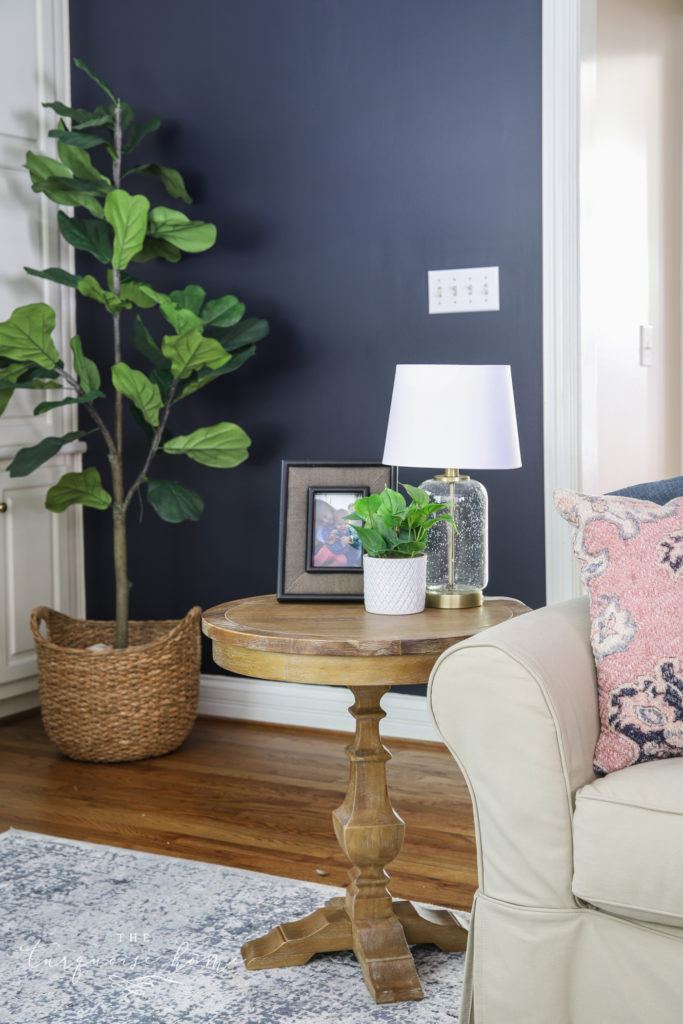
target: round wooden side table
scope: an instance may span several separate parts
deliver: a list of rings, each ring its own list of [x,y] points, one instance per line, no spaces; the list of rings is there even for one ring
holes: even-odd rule
[[[407,901],[394,901],[388,891],[386,865],[398,856],[406,827],[391,805],[386,785],[386,763],[391,757],[381,741],[378,722],[385,716],[379,701],[392,687],[426,682],[436,658],[451,645],[530,609],[510,598],[487,598],[481,607],[466,609],[427,609],[418,615],[390,616],[367,614],[362,604],[278,603],[273,594],[233,601],[208,610],[203,617],[203,631],[213,641],[213,657],[218,665],[245,676],[303,683],[347,686],[356,698],[350,712],[355,720],[355,737],[345,750],[350,760],[350,780],[345,800],[333,814],[334,833],[352,865],[345,897],[328,900],[325,906],[300,920],[279,925],[263,937],[246,942],[241,951],[248,970],[304,964],[316,953],[353,949],[367,985],[377,1004],[421,999],[423,995],[408,944],[432,942],[447,952],[465,949],[467,934],[448,911],[426,911]]]

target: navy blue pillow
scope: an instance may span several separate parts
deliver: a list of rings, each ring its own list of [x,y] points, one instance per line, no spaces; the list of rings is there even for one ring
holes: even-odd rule
[[[675,498],[683,496],[683,475],[672,478],[629,486],[609,493],[619,496],[630,497],[653,502],[662,505]]]

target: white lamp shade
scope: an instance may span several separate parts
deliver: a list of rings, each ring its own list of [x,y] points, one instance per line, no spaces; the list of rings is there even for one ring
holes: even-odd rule
[[[398,364],[396,370],[383,459],[384,464],[397,466],[484,469],[518,468],[521,463],[510,365],[452,365]]]

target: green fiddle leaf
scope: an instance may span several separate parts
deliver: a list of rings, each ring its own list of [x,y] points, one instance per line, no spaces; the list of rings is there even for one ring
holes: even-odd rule
[[[104,216],[104,210],[102,205],[92,192],[95,191],[104,193],[105,189],[97,187],[97,183],[88,183],[78,182],[71,178],[52,176],[53,177],[36,180],[32,187],[32,191],[45,194],[55,203],[65,206],[83,206],[94,216],[101,220]]]
[[[112,497],[102,486],[100,474],[94,466],[81,472],[67,473],[53,486],[48,490],[45,501],[45,507],[49,510],[55,512],[62,512],[71,505],[78,504],[103,510],[111,506]]]
[[[50,178],[58,178],[71,179],[72,176],[70,170],[57,160],[46,156],[42,154],[38,154],[28,151],[26,154],[26,161],[24,166],[28,169],[32,184],[35,185],[42,180]]]
[[[77,290],[85,297],[91,298],[104,305],[108,312],[113,315],[125,309],[131,308],[132,303],[128,300],[117,297],[113,292],[104,290],[96,279],[91,275],[85,275],[78,283]]]
[[[218,342],[210,338],[205,338],[198,330],[194,329],[180,335],[172,336],[164,336],[162,344],[162,352],[171,362],[171,371],[175,379],[185,379],[196,370],[206,367],[215,370],[227,362],[229,356]]]
[[[158,118],[153,118],[143,123],[137,124],[131,128],[127,138],[126,143],[123,147],[123,152],[128,153],[135,149],[145,136],[151,132],[155,131],[161,126],[161,120]]]
[[[153,383],[157,384],[165,402],[169,392],[174,383],[174,378],[170,370],[162,367],[155,367],[150,373],[150,378]]]
[[[179,248],[171,243],[163,239],[147,236],[145,242],[141,251],[133,258],[135,262],[146,262],[155,258],[164,258],[167,262],[176,263],[182,259],[182,254]]]
[[[109,179],[95,168],[89,155],[85,150],[65,145],[61,140],[58,144],[58,151],[61,162],[79,179],[100,181],[113,188]]]
[[[14,388],[9,388],[5,390],[0,390],[0,416],[3,414],[9,403],[14,393]]]
[[[268,335],[270,326],[266,320],[254,318],[248,318],[229,328],[220,328],[213,325],[211,333],[221,344],[226,351],[233,351],[246,345],[254,344]]]
[[[198,317],[206,297],[206,292],[201,286],[189,284],[182,290],[175,290],[170,293],[170,297],[177,307],[189,310]],[[203,314],[200,320],[206,322]],[[200,326],[198,322],[195,326]]]
[[[85,219],[74,217],[69,217],[61,211],[58,211],[58,224],[62,235],[68,243],[77,249],[88,252],[104,264],[109,264],[112,259],[112,237],[109,225],[99,220]]]
[[[160,206],[152,209],[149,214],[149,231],[152,236],[169,242],[184,252],[195,253],[204,251],[212,247],[216,239],[216,227],[212,224],[200,221],[192,221],[185,215],[178,211]]]
[[[81,108],[75,108],[69,107],[59,101],[42,102],[43,107],[51,109],[61,117],[69,117],[78,122],[84,122],[89,120],[92,116],[91,112]]]
[[[131,368],[124,362],[119,362],[112,367],[112,380],[115,388],[133,403],[140,411],[151,426],[156,427],[159,423],[159,413],[164,403],[158,385],[154,383],[142,372]]]
[[[105,397],[101,391],[97,390],[74,397],[70,396],[56,401],[45,401],[38,404],[33,411],[33,415],[40,415],[53,409],[73,404],[87,404],[98,398]]]
[[[202,319],[189,309],[178,305],[169,297],[164,297],[160,303],[160,311],[164,317],[179,334],[195,329],[202,331],[204,326]]]
[[[61,285],[77,288],[78,284],[81,279],[81,275],[74,275],[60,268],[50,268],[40,271],[27,267],[23,269],[30,275],[57,283]]]
[[[118,189],[108,193],[105,202],[105,217],[114,229],[114,245],[112,262],[115,269],[123,270],[133,257],[141,251],[147,230],[147,219],[150,206],[148,198],[141,196],[132,196],[124,190]]]
[[[159,179],[170,196],[191,204],[192,200],[187,191],[182,175],[176,170],[152,162],[139,165],[129,169],[123,176],[124,178],[133,173],[141,173]]]
[[[168,454],[183,454],[203,465],[220,468],[233,468],[248,458],[248,448],[251,442],[247,434],[235,423],[224,422],[209,427],[197,429],[190,434],[175,437],[167,441],[163,446],[163,451]]]
[[[142,286],[141,282],[130,280],[125,282],[121,281],[120,290],[121,298],[129,301],[140,308],[149,309],[158,305],[157,300],[150,294],[150,290]]]
[[[55,314],[53,309],[45,303],[34,303],[16,308],[8,320],[0,324],[0,355],[6,358],[23,362],[32,362],[46,369],[52,369],[59,360],[59,354],[51,338],[51,334],[55,326]]]
[[[137,316],[131,334],[131,340],[138,351],[151,362],[154,367],[166,370],[170,367],[170,360],[165,357],[160,349],[154,341],[151,335],[143,323],[139,316]]]
[[[64,445],[80,439],[93,431],[74,431],[59,437],[46,437],[34,446],[22,448],[16,455],[8,468],[10,477],[23,477],[28,475],[59,452]]]
[[[73,58],[73,63],[94,81],[109,97],[113,103],[117,103],[117,99],[109,85],[100,77],[95,73],[81,60],[77,58]]]
[[[220,298],[209,301],[201,312],[202,319],[206,325],[227,328],[232,326],[242,319],[246,308],[234,295],[226,295]]]
[[[106,141],[99,136],[83,131],[60,129],[53,129],[48,132],[48,136],[57,139],[68,146],[77,147],[81,149],[89,149],[102,144]]]
[[[197,521],[201,518],[204,508],[204,501],[197,492],[178,483],[167,480],[147,480],[147,496],[148,500],[161,519],[170,523],[177,523],[188,520]]]
[[[70,344],[74,357],[74,368],[81,387],[85,393],[99,391],[101,381],[99,370],[96,364],[90,359],[84,355],[81,340],[79,335],[75,335],[71,340]]]

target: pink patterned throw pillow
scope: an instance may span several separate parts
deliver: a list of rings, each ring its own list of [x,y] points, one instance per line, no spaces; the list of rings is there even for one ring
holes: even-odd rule
[[[683,754],[683,497],[664,505],[620,496],[591,496],[560,490],[554,496],[558,512],[574,526],[574,551],[581,564],[581,577],[590,594],[591,642],[597,666],[601,730],[595,753],[594,768],[598,773],[607,773],[641,762]]]

